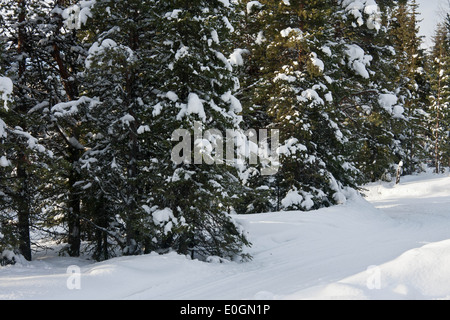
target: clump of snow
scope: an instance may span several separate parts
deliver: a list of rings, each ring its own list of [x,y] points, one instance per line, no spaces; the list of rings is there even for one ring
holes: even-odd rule
[[[264,35],[264,32],[263,31],[259,31],[257,36],[255,40],[255,43],[259,45],[261,45],[263,43],[267,40]]]
[[[390,114],[395,118],[401,118],[403,117],[404,109],[401,105],[396,105],[398,101],[398,97],[396,95],[387,93],[388,94],[380,94],[379,97],[378,101],[381,107],[383,108]]]
[[[281,80],[282,81],[290,82],[291,83],[296,81],[298,79],[294,76],[285,74],[286,73],[279,73],[274,79],[273,81],[276,82]]]
[[[0,138],[5,138],[7,137],[6,128],[6,124],[0,117]]]
[[[183,12],[184,11],[180,9],[176,9],[170,12],[168,12],[165,14],[165,18],[169,20],[176,19],[180,18],[179,17],[179,14]]]
[[[290,190],[286,196],[282,199],[281,203],[284,208],[288,208],[293,206],[296,205],[300,205],[304,200],[303,196],[300,194],[299,194],[298,190],[294,189],[292,190]]]
[[[171,209],[167,208],[161,210],[157,210],[152,213],[153,221],[156,225],[159,225],[165,223],[169,221],[173,218],[173,213]]]
[[[341,0],[341,6],[355,18],[357,22],[356,28],[357,26],[361,27],[364,23],[364,15],[368,15],[366,24],[369,29],[374,29],[378,31],[381,27],[381,12],[375,0]]]
[[[0,77],[0,88],[1,100],[5,101],[4,102],[4,106],[8,111],[7,102],[8,100],[13,91],[13,83],[10,78],[6,77]]]
[[[7,103],[9,99],[9,98],[13,91],[13,84],[10,78],[6,77],[0,77],[0,90],[1,98],[4,102],[4,107],[7,111],[8,109]],[[0,138],[6,137],[7,136],[6,131],[6,124],[0,117]]]
[[[230,261],[221,257],[215,256],[210,256],[206,258],[206,262],[211,263],[230,263]]]
[[[217,44],[219,44],[220,40],[219,42],[219,37],[217,32],[216,30],[212,30],[211,33],[211,37],[213,41]]]
[[[316,90],[312,89],[307,89],[302,92],[301,96],[298,96],[297,99],[301,102],[306,102],[310,101],[312,104],[313,105],[323,105],[325,104],[324,100],[320,97]]]
[[[72,116],[78,113],[79,111],[79,107],[84,104],[89,104],[89,108],[93,108],[96,105],[100,103],[97,99],[94,99],[84,96],[76,100],[70,101],[57,104],[51,108],[51,110],[52,114],[56,117],[63,117]]]
[[[95,4],[97,0],[92,0],[90,1],[81,1],[77,4],[75,4],[65,9],[62,13],[62,17],[67,28],[71,30],[75,29],[79,29],[86,24],[88,20],[92,15],[91,9]]]
[[[124,116],[120,118],[120,120],[124,126],[126,124],[128,127],[130,124],[130,123],[135,121],[135,119],[132,115],[128,114],[124,115]]]
[[[230,62],[223,54],[223,53],[216,51],[215,53],[217,58],[221,61],[222,61],[225,66],[227,70],[232,71],[232,66]]]
[[[404,114],[405,110],[404,107],[400,106],[401,105],[397,105],[393,107],[393,114],[394,118],[402,118]]]
[[[1,254],[2,258],[4,258],[10,260],[14,259],[15,255],[15,253],[13,251],[9,250],[4,250]]]
[[[263,5],[258,1],[249,1],[247,4],[247,13],[250,14],[252,13],[253,9],[254,8],[258,8],[258,9],[263,7]]]
[[[231,91],[229,91],[220,97],[225,102],[229,102],[231,107],[231,111],[232,111],[236,113],[242,112],[242,105],[238,99],[233,95],[232,95]]]
[[[370,64],[374,57],[365,54],[364,50],[356,44],[348,45],[345,51],[347,55],[349,60],[349,67],[353,69],[356,73],[366,79],[370,77],[368,70],[366,69]]]
[[[27,264],[27,262],[22,255],[14,252],[14,251],[8,249],[4,249],[0,254],[0,267],[3,266],[9,266],[11,265],[18,266],[16,265],[23,266]],[[0,238],[2,234],[0,232]]]
[[[217,1],[221,2],[224,7],[229,8],[230,8],[231,5],[229,0],[219,0]]]
[[[244,60],[242,56],[249,53],[249,51],[245,49],[237,49],[230,55],[229,62],[234,66],[243,66],[244,64]]]
[[[298,139],[294,138],[290,138],[282,145],[278,147],[276,151],[278,155],[285,155],[287,156],[295,154],[298,151],[307,151],[307,147],[300,143],[299,143]]]
[[[193,93],[190,93],[188,97],[187,111],[187,115],[196,114],[198,115],[201,120],[206,121],[206,115],[204,109],[203,103],[202,101],[197,94]]]
[[[320,71],[323,72],[325,67],[324,62],[320,59],[318,57],[316,53],[314,52],[312,52],[311,55],[311,60],[313,64],[314,65],[319,68]]]
[[[225,25],[229,30],[229,31],[233,33],[235,30],[233,26],[230,22],[228,18],[225,16],[223,16],[223,21],[225,24]]]
[[[95,42],[90,48],[88,51],[88,56],[85,61],[85,65],[88,70],[92,64],[92,60],[94,56],[101,55],[105,50],[117,47],[117,43],[113,40],[109,39],[104,39],[100,45],[99,42]]]
[[[155,117],[161,114],[161,112],[163,108],[163,107],[161,103],[157,103],[157,104],[153,106],[152,116],[153,115]],[[175,98],[175,96],[172,96],[172,98]]]
[[[155,210],[152,214],[153,221],[155,225],[160,226],[164,228],[163,231],[166,236],[172,230],[173,226],[177,223],[177,219],[174,217],[173,212],[170,208],[164,208],[166,209],[159,210]]]
[[[300,36],[304,33],[298,28],[293,28],[289,27],[280,31],[281,36],[285,38],[290,36],[291,33],[294,33],[294,35]]]
[[[177,102],[179,98],[177,94],[175,92],[171,91],[169,91],[168,93],[167,91],[166,97],[173,102]]]
[[[149,126],[147,125],[142,125],[138,128],[137,132],[138,134],[142,134],[146,132],[150,132],[151,131]]]
[[[30,133],[23,131],[20,127],[16,127],[12,132],[14,134],[18,136],[20,136],[27,139],[28,148],[32,150],[36,150],[41,153],[46,153],[48,156],[53,157],[53,152],[49,150],[46,149],[43,145],[39,144],[39,142],[37,138],[33,137]]]
[[[5,156],[1,156],[0,159],[0,167],[7,167],[11,165],[11,163]]]

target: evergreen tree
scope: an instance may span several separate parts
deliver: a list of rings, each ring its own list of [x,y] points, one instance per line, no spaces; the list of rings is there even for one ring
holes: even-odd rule
[[[273,194],[275,198],[272,202],[276,209],[286,208],[309,209],[323,205],[323,189],[329,186],[330,177],[323,160],[327,152],[321,153],[329,144],[320,144],[319,140],[326,135],[325,130],[329,128],[330,137],[335,137],[336,125],[325,111],[325,96],[330,98],[330,92],[324,83],[323,56],[326,56],[320,48],[324,43],[325,18],[330,16],[332,4],[327,2],[308,1],[280,2],[263,1],[258,3],[246,1],[246,10],[247,24],[251,24],[253,32],[250,39],[243,38],[242,43],[249,52],[249,67],[247,67],[246,87],[244,110],[250,117],[257,112],[267,114],[254,124],[258,126],[263,125],[280,129],[280,136],[283,146],[278,150],[282,156],[281,167],[270,187],[274,190]],[[291,198],[295,194],[295,201],[288,204],[287,194]],[[318,127],[324,128],[323,135],[319,134]]]
[[[40,117],[35,117],[31,112],[41,105],[47,94],[42,63],[33,48],[37,46],[39,35],[39,26],[46,6],[41,7],[36,1],[20,0],[22,1],[5,1],[0,4],[0,10],[2,14],[1,35],[1,45],[5,50],[1,68],[3,73],[10,77],[14,88],[11,94],[11,101],[8,112],[1,114],[8,126],[3,125],[3,143],[6,155],[3,156],[7,165],[2,168],[3,173],[0,178],[1,194],[0,211],[4,216],[1,220],[14,222],[15,234],[10,237],[11,241],[10,245],[28,260],[32,258],[30,234],[33,220],[37,220],[42,195],[40,189],[42,182],[38,171],[45,170],[45,164],[44,157],[53,155],[41,143],[45,134]]]
[[[249,134],[253,134],[260,152],[265,146],[264,138],[270,140],[271,129],[275,129],[273,125],[274,121],[268,111],[270,103],[267,94],[271,80],[268,61],[266,60],[267,42],[265,35],[265,28],[266,19],[262,17],[266,12],[262,3],[254,1],[239,1],[235,9],[236,14],[232,17],[236,19],[233,42],[235,49],[230,60],[233,66],[233,71],[240,82],[240,89],[235,93],[242,105],[242,128]],[[264,175],[263,171],[271,160],[264,162],[264,154],[259,152],[250,166],[241,176],[243,191],[234,206],[239,214],[275,211],[280,210],[281,190],[275,174]]]
[[[114,239],[125,254],[135,254],[151,251],[152,228],[146,224],[146,213],[143,206],[151,195],[144,193],[155,184],[155,179],[150,175],[144,175],[145,171],[152,167],[152,153],[156,140],[154,131],[149,132],[151,111],[154,99],[154,85],[155,69],[151,58],[156,51],[154,46],[155,22],[154,1],[97,1],[92,11],[93,16],[91,34],[95,36],[86,61],[86,69],[84,73],[85,89],[90,96],[96,96],[99,102],[90,110],[89,138],[88,142],[89,150],[83,157],[83,165],[87,178],[84,185],[88,185],[94,196],[86,200],[98,207],[91,219],[103,235],[96,241],[105,253],[107,245],[107,237],[115,234],[110,227],[117,228],[121,225],[123,232]]]
[[[270,187],[273,191],[275,208],[312,209],[345,201],[345,187],[356,188],[359,183],[381,177],[386,169],[394,162],[396,142],[392,129],[395,118],[401,116],[402,107],[398,105],[392,79],[387,71],[393,66],[394,51],[386,39],[388,22],[386,16],[393,3],[384,1],[380,8],[372,1],[365,1],[362,8],[353,1],[316,1],[262,2],[242,1],[241,17],[245,17],[244,27],[252,31],[250,35],[241,30],[239,46],[247,52],[245,56],[247,65],[243,67],[244,87],[241,93],[244,104],[244,115],[267,114],[252,123],[281,128],[282,146],[279,150],[282,155],[281,168]]]
[[[450,23],[450,19],[447,15],[447,20],[445,24],[439,24],[437,28],[431,55],[431,80],[432,90],[430,98],[431,103],[429,113],[431,133],[430,139],[432,147],[430,151],[431,152],[436,174],[441,172],[444,166],[448,164],[448,144],[449,122],[450,88]]]
[[[237,79],[232,75],[232,67],[227,58],[232,52],[229,40],[234,28],[231,24],[230,15],[233,11],[233,6],[227,1],[213,1],[195,0],[188,3],[184,1],[156,1],[160,19],[157,24],[156,42],[162,45],[159,49],[154,62],[161,67],[157,70],[158,83],[155,89],[157,99],[154,103],[152,113],[153,118],[150,127],[159,137],[157,142],[160,149],[154,154],[157,159],[161,182],[156,184],[153,189],[154,200],[151,204],[155,206],[149,210],[155,223],[167,229],[172,225],[172,233],[161,229],[156,239],[158,246],[174,249],[178,252],[201,258],[212,256],[230,258],[241,253],[242,247],[248,244],[245,236],[229,214],[233,194],[238,194],[238,185],[237,172],[239,163],[234,156],[226,159],[225,142],[229,152],[234,154],[235,147],[231,147],[232,133],[239,133],[241,105],[234,95],[239,88]],[[181,155],[182,161],[171,161],[172,147],[178,145],[181,137],[171,135],[178,130],[184,130],[183,141],[186,147]],[[156,218],[164,211],[167,216],[162,222]]]
[[[79,160],[84,150],[80,141],[80,119],[76,118],[77,110],[86,101],[79,99],[77,77],[84,49],[79,45],[76,30],[65,23],[64,17],[67,1],[58,0],[45,2],[24,0],[16,2],[6,0],[3,5],[5,23],[3,29],[7,37],[8,49],[6,61],[11,62],[7,67],[15,86],[14,99],[10,124],[17,140],[11,142],[10,152],[14,153],[17,160],[17,179],[8,179],[8,181],[21,181],[21,186],[10,189],[12,202],[16,204],[18,220],[23,220],[23,237],[25,237],[25,229],[29,229],[30,217],[33,212],[33,228],[55,235],[51,230],[54,226],[59,213],[63,213],[63,222],[67,228],[66,239],[69,245],[68,252],[72,257],[80,255],[81,235],[80,217],[81,209],[81,191],[76,187],[80,179],[79,170]],[[40,151],[40,155],[30,153],[31,149]]]
[[[402,159],[404,163],[404,173],[409,174],[420,171],[420,165],[424,162],[425,156],[424,146],[422,142],[426,134],[426,126],[424,116],[427,103],[428,87],[424,70],[425,64],[425,53],[421,48],[422,38],[419,34],[418,6],[415,1],[399,1],[393,13],[393,22],[389,35],[393,42],[393,46],[396,52],[395,70],[396,70],[395,82],[397,85],[396,91],[400,102],[404,108],[405,121],[399,123],[398,129],[394,131],[401,142],[401,152],[399,155]]]
[[[237,179],[229,173],[230,166],[220,165],[174,163],[171,159],[173,146],[172,133],[178,129],[193,130],[197,121],[202,122],[202,130],[217,129],[225,135],[225,129],[238,129],[240,103],[232,95],[237,83],[231,74],[231,65],[220,50],[228,50],[226,43],[220,44],[219,39],[226,39],[231,27],[228,19],[229,3],[199,1],[195,3],[147,1],[130,1],[118,3],[114,1],[98,1],[93,9],[93,30],[96,35],[86,61],[85,84],[87,93],[98,98],[99,103],[89,111],[92,124],[88,150],[83,161],[89,178],[91,192],[100,195],[103,203],[110,204],[103,210],[105,218],[116,225],[123,221],[125,244],[123,249],[126,254],[137,254],[142,252],[175,250],[182,253],[205,258],[211,255],[227,257],[238,253],[245,240],[227,213],[232,192],[231,186],[236,185]]]

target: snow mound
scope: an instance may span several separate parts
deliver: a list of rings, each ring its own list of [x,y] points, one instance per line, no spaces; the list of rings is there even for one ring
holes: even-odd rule
[[[450,239],[407,251],[395,259],[379,266],[371,266],[358,274],[322,287],[318,287],[302,291],[284,298],[289,299],[312,299],[316,300],[323,299],[378,300],[376,299],[403,300],[444,299],[450,299],[450,291],[449,287],[450,279]]]

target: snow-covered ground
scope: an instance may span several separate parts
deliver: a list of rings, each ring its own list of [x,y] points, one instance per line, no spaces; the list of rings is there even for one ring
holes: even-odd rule
[[[355,197],[343,205],[307,213],[296,212],[270,213],[237,217],[248,228],[250,240],[254,244],[248,251],[253,255],[253,261],[245,263],[205,263],[174,254],[160,256],[155,254],[135,257],[122,257],[99,263],[80,258],[57,257],[53,252],[39,254],[34,261],[0,268],[0,299],[137,299],[192,300],[347,299],[450,299],[450,174],[438,175],[428,173],[417,176],[404,177],[400,185],[380,183],[367,185],[367,198]]]

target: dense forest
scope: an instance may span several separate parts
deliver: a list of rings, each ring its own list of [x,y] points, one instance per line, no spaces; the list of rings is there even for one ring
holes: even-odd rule
[[[206,261],[212,257],[223,259],[252,259],[241,250],[250,244],[243,226],[235,221],[234,215],[290,210],[307,211],[345,203],[348,197],[367,182],[396,180],[396,171],[411,175],[432,166],[437,174],[450,164],[450,15],[443,16],[434,36],[432,48],[424,48],[419,31],[418,6],[415,1],[373,0],[41,0],[0,0],[0,263],[13,263],[18,254],[31,261],[33,253],[57,243],[65,244],[60,254],[74,257],[85,255],[99,261],[122,255],[175,252]]]

